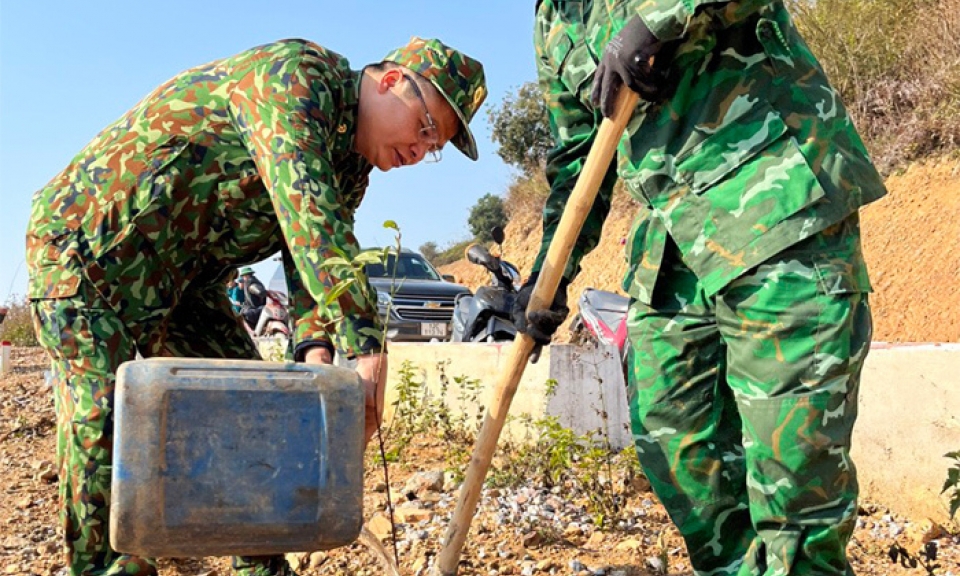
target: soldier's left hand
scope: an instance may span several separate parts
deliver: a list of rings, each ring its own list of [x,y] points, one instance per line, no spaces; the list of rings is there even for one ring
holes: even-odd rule
[[[594,105],[600,107],[604,116],[609,117],[613,115],[618,92],[624,84],[647,101],[658,101],[664,89],[665,76],[660,67],[654,67],[654,58],[663,45],[650,30],[639,16],[634,16],[616,36],[610,40],[604,49],[595,76],[591,99]]]
[[[385,389],[387,374],[387,354],[383,352],[377,352],[358,356],[356,370],[360,376],[365,389],[365,428],[364,437],[366,445],[380,427],[382,422],[385,396]]]

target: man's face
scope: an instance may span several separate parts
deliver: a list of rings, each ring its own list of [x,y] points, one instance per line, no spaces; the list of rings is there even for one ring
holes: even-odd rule
[[[419,82],[419,94],[411,86],[414,81],[414,74],[401,68],[390,68],[377,81],[374,89],[362,93],[355,144],[355,149],[382,172],[397,167],[417,164],[432,151],[438,151],[459,131],[459,120],[453,110],[433,86],[426,82]]]

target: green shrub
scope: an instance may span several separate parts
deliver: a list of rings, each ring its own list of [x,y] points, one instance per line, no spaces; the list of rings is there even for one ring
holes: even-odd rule
[[[37,346],[38,344],[31,317],[29,301],[25,299],[20,301],[11,300],[6,306],[8,311],[0,326],[0,340],[9,341],[16,346]]]
[[[548,153],[555,145],[550,129],[546,105],[539,85],[535,82],[527,82],[515,91],[507,94],[498,106],[489,107],[487,111],[491,132],[491,138],[498,146],[497,153],[503,161],[529,174],[541,172]]]
[[[494,227],[505,227],[507,223],[503,200],[498,196],[491,194],[486,194],[480,198],[471,209],[468,220],[468,224],[477,242],[487,243],[492,241],[493,237],[491,232]]]
[[[455,262],[464,258],[464,253],[467,247],[475,241],[469,239],[451,243],[437,254],[432,262],[437,267]]]

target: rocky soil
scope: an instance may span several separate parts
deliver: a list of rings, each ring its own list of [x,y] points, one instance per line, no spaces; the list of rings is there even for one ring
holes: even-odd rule
[[[625,475],[622,466],[614,469],[613,489],[624,501],[620,520],[613,526],[598,530],[588,510],[585,492],[570,484],[549,489],[532,482],[512,489],[486,489],[463,555],[460,574],[489,576],[562,574],[622,576],[692,575],[683,544],[642,476]],[[0,377],[0,574],[64,575],[56,517],[55,423],[52,396],[44,378],[45,358],[38,349],[13,349],[14,371]],[[456,502],[458,485],[445,470],[444,447],[437,439],[419,436],[406,450],[400,464],[390,464],[390,497],[394,505],[401,574],[424,574],[434,560],[443,533]],[[895,516],[876,504],[864,502],[849,552],[857,574],[864,576],[919,576],[931,574],[960,576],[960,538],[926,519]],[[300,575],[378,575],[386,573],[374,555],[363,546],[356,544],[333,551],[290,555]],[[391,524],[386,510],[387,488],[381,467],[368,466],[366,473],[365,509],[370,529],[392,550]],[[161,560],[161,574],[168,576],[209,576],[230,574],[227,558]],[[927,571],[923,551],[935,551],[937,568]],[[897,554],[897,563],[891,560],[891,550],[904,550],[908,555]]]

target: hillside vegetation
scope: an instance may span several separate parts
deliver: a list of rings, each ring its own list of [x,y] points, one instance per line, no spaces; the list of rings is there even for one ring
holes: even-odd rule
[[[864,248],[875,291],[871,298],[874,309],[875,340],[895,342],[960,342],[960,315],[954,310],[960,302],[960,169],[957,152],[960,147],[960,0],[786,0],[800,29],[846,104],[878,168],[886,175],[889,195],[861,211]],[[548,189],[543,177],[543,157],[549,135],[543,136],[545,110],[534,84],[526,84],[488,111],[499,156],[518,169],[517,178],[504,193],[509,222],[503,256],[528,274],[541,239],[540,214]],[[619,189],[599,247],[582,262],[582,272],[568,292],[572,303],[587,286],[618,291],[626,266],[621,241],[643,209]],[[462,260],[441,267],[473,289],[489,281],[485,271]],[[445,263],[463,249],[459,246],[447,252]]]

